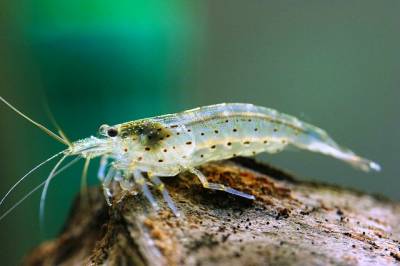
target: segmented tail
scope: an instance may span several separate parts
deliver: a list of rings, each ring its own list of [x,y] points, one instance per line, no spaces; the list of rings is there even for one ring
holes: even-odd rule
[[[373,171],[380,171],[381,169],[380,165],[370,160],[361,157],[349,150],[341,147],[334,142],[329,140],[329,143],[319,141],[315,141],[310,143],[307,147],[307,149],[334,157],[348,163],[354,167],[366,172]]]

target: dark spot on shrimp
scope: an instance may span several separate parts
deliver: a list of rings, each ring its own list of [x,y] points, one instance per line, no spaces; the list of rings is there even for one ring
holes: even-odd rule
[[[203,132],[201,132],[201,135],[204,136],[206,134]]]
[[[167,152],[167,149],[164,149],[163,152]]]
[[[273,131],[276,132],[279,130],[276,128],[274,128]]]
[[[112,127],[107,130],[107,135],[110,137],[116,137],[118,134],[118,130],[115,128]]]
[[[254,128],[254,131],[258,131],[258,128]]]
[[[138,157],[138,161],[141,161],[143,158],[142,157]]]
[[[286,144],[286,140],[284,138],[281,142],[282,144]]]
[[[238,155],[234,153],[234,154],[231,155],[234,157],[236,157]]]
[[[129,150],[126,148],[124,148],[124,152],[127,152]]]
[[[202,154],[199,156],[202,158],[205,156]]]
[[[233,132],[237,132],[237,129],[235,128],[234,127]]]
[[[225,120],[225,123],[228,123],[229,121],[230,120]]]
[[[218,134],[220,132],[218,130],[214,130],[215,134]]]
[[[180,135],[180,132],[177,132],[176,135]]]
[[[171,148],[176,149],[176,147],[174,146]]]
[[[263,143],[266,144],[269,142],[266,140],[264,140]]]
[[[187,132],[191,132],[191,129],[188,129]]]
[[[216,147],[216,145],[212,145],[211,148],[211,149],[215,149]]]
[[[258,154],[254,151],[252,151],[252,154],[254,155]]]
[[[167,128],[165,128],[162,124],[149,120],[151,121],[135,121],[126,123],[121,125],[119,131],[120,129],[120,134],[121,138],[127,138],[129,137],[134,138],[147,148],[156,150],[161,148],[161,143],[167,136],[171,136],[172,132]]]
[[[147,151],[150,151],[150,147],[145,147],[146,152]]]
[[[227,146],[231,146],[233,144],[231,142],[227,142]]]
[[[244,141],[243,144],[247,144],[246,145],[250,144],[250,141]]]
[[[161,159],[159,159],[158,162],[160,162],[160,163],[164,161]]]
[[[167,138],[168,138],[172,135],[167,134],[166,137]]]
[[[190,141],[186,142],[186,145],[191,145],[192,143],[193,142]]]
[[[248,118],[248,122],[251,122],[253,120],[249,119]]]

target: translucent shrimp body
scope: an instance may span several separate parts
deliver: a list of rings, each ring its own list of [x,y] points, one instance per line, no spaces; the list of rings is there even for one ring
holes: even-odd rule
[[[113,127],[119,132],[115,139],[113,153],[120,164],[126,166],[134,164],[138,168],[161,175],[175,175],[183,169],[188,169],[210,161],[225,159],[237,156],[249,156],[264,152],[275,153],[281,151],[290,144],[299,148],[329,155],[342,160],[365,171],[374,170],[379,170],[379,166],[374,162],[361,158],[349,150],[342,148],[331,139],[326,132],[312,125],[302,122],[294,117],[279,113],[274,110],[249,104],[218,104],[189,110],[181,113],[150,118],[117,125]]]
[[[93,147],[93,152],[99,153],[99,149],[104,152],[103,165],[109,160],[113,161],[109,174],[100,174],[101,179],[111,179],[118,173],[123,176],[122,180],[130,180],[139,185],[153,206],[157,208],[157,204],[147,188],[147,181],[151,182],[162,191],[165,199],[172,209],[176,211],[158,176],[173,176],[183,171],[190,171],[198,177],[205,188],[221,190],[253,200],[253,196],[244,193],[222,185],[209,183],[201,172],[195,168],[200,165],[212,161],[225,159],[237,156],[251,156],[263,152],[273,153],[280,152],[290,144],[299,148],[328,155],[344,161],[365,171],[373,170],[380,171],[379,165],[371,161],[362,158],[336,144],[325,131],[301,121],[294,117],[280,113],[274,110],[249,104],[234,103],[208,106],[194,109],[175,114],[161,116],[129,122],[112,126],[101,126],[101,133],[106,139],[93,138],[86,140],[88,144],[98,142]],[[87,155],[91,153],[90,149],[85,151]],[[141,173],[147,173],[146,177]],[[109,180],[104,183],[109,184]]]
[[[111,205],[111,198],[113,194],[112,181],[119,183],[122,189],[130,192],[138,187],[154,208],[158,209],[158,204],[148,187],[149,183],[159,190],[168,205],[175,215],[180,216],[178,211],[159,177],[164,176],[174,176],[184,171],[188,171],[196,175],[205,188],[219,190],[253,200],[254,196],[244,193],[223,185],[208,182],[206,178],[196,167],[211,161],[226,159],[238,156],[251,156],[262,152],[275,153],[279,152],[289,145],[302,149],[325,154],[344,161],[364,171],[380,171],[380,165],[358,156],[351,151],[341,147],[332,140],[326,132],[321,129],[301,121],[296,118],[271,109],[248,104],[235,103],[206,106],[178,113],[133,121],[112,126],[104,125],[100,127],[101,137],[91,137],[71,142],[62,134],[58,135],[26,116],[0,96],[0,100],[16,112],[55,139],[64,144],[68,145],[68,149],[52,157],[33,169],[28,174],[46,162],[63,153],[65,154],[52,171],[47,180],[42,195],[43,203],[49,182],[55,175],[57,169],[67,156],[79,156],[87,158],[86,170],[90,160],[95,157],[101,157],[100,166],[98,176],[102,183],[107,201]],[[11,191],[27,176],[25,174],[7,193],[1,200],[0,205]]]

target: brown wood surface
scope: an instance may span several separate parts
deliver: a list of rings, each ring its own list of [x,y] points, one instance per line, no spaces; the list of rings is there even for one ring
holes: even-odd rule
[[[231,265],[400,265],[400,204],[385,199],[338,187],[298,181],[286,173],[248,159],[240,158],[233,160],[207,164],[201,168],[210,181],[222,183],[256,196],[255,202],[236,197],[223,192],[205,190],[191,174],[185,173],[173,178],[164,178],[166,186],[184,217],[176,218],[163,203],[160,213],[154,213],[142,195],[117,195],[112,207],[108,207],[99,188],[89,190],[87,201],[76,201],[63,231],[58,238],[47,242],[34,249],[24,260],[23,265]],[[160,194],[153,192],[162,201]]]

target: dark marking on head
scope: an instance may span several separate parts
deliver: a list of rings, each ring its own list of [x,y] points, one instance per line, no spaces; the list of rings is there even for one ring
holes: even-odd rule
[[[237,132],[237,129],[235,128],[234,127],[233,132]]]
[[[230,146],[233,144],[231,142],[227,142],[227,145]]]
[[[191,129],[188,129],[187,132],[191,132]]]
[[[146,120],[138,120],[140,121],[135,121],[127,123],[121,125],[120,130],[120,134],[121,138],[126,138],[137,139],[140,143],[146,147],[145,150],[149,151],[150,149],[155,150],[160,147],[161,142],[168,136],[171,136],[172,133],[171,130],[165,127],[161,124],[157,122]]]
[[[163,152],[167,152],[167,149],[164,149]]]
[[[212,145],[211,148],[211,149],[215,149],[216,147],[216,145]]]
[[[204,136],[206,134],[203,132],[201,132],[201,135]]]
[[[220,132],[218,130],[214,130],[215,134],[218,134]]]
[[[228,123],[229,121],[230,120],[225,120],[225,123]]]
[[[205,156],[202,154],[199,156],[202,158]]]

